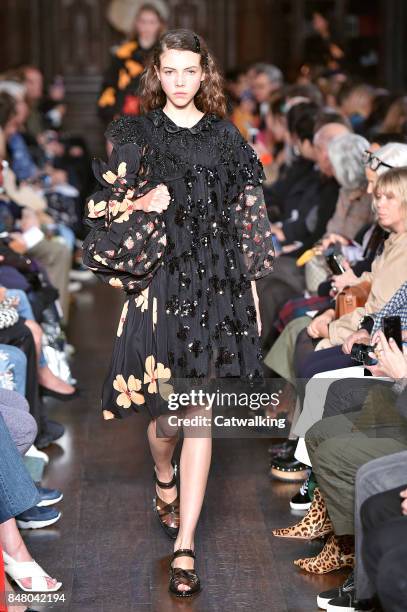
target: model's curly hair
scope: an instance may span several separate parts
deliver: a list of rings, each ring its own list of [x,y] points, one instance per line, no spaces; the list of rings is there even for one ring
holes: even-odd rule
[[[160,55],[168,49],[187,50],[200,54],[202,67],[206,77],[201,83],[200,89],[195,96],[195,106],[204,113],[214,113],[221,117],[225,117],[227,109],[223,86],[223,80],[216,63],[204,40],[191,30],[185,29],[174,29],[166,32],[159,40],[154,48],[152,56],[141,78],[141,108],[145,112],[162,107],[166,104],[166,97],[156,73],[155,67],[160,68]]]

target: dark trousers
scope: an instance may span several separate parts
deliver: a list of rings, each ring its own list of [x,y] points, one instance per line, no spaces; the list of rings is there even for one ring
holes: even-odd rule
[[[401,499],[398,493],[407,488],[407,485],[371,496],[363,503],[361,509],[361,520],[363,528],[363,538],[362,555],[365,568],[371,582],[375,587],[383,609],[387,612],[405,612],[407,608],[407,516],[401,514]]]
[[[15,325],[0,330],[0,343],[12,345],[17,347],[23,351],[27,358],[26,391],[25,395],[30,407],[30,412],[39,426],[44,412],[39,394],[36,350],[34,340],[31,331],[24,323],[25,319],[20,318]]]
[[[259,299],[259,306],[262,324],[261,344],[264,351],[269,350],[275,338],[275,331],[273,326],[278,316],[279,311],[290,299],[302,296],[305,286],[305,282],[303,269],[296,266],[295,259],[287,256],[281,256],[275,259],[273,267],[273,273],[265,276],[256,281],[256,286]]]
[[[315,351],[316,342],[308,335],[307,330],[303,330],[297,340],[295,352],[295,370],[297,378],[311,379],[315,374],[332,370],[351,367],[359,364],[350,358],[350,356],[343,353],[341,346],[336,346],[331,348]]]

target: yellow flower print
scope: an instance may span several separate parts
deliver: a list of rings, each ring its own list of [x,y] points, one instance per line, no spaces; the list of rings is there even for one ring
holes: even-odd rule
[[[112,106],[116,103],[116,98],[115,91],[113,87],[107,87],[102,93],[98,101],[98,105],[103,108],[107,106]]]
[[[148,306],[148,299],[149,287],[146,287],[135,299],[135,301],[136,307],[141,308],[141,312],[147,310]]]
[[[127,163],[123,161],[119,164],[117,174],[118,175],[114,174],[111,170],[109,170],[105,173],[102,175],[103,179],[110,184],[114,184],[118,178],[124,178],[126,174],[127,170]]]
[[[109,280],[109,284],[113,287],[118,288],[122,288],[123,286],[122,282],[119,278],[115,277],[114,277]]]
[[[154,331],[156,323],[157,323],[157,298],[155,297],[153,298],[152,315],[152,321],[153,331]]]
[[[131,81],[131,77],[130,76],[125,69],[120,69],[119,73],[118,84],[119,89],[125,89]]]
[[[130,42],[123,43],[116,51],[116,56],[121,59],[125,59],[129,58],[132,54],[138,47],[138,46],[137,42],[133,41],[128,41]]]
[[[111,411],[107,410],[103,410],[103,416],[104,420],[108,420],[116,418],[114,414]]]
[[[122,310],[117,331],[117,337],[121,336],[123,330],[124,324],[126,320],[128,312],[128,300],[127,300],[124,305]]]
[[[132,375],[129,378],[127,383],[122,375],[120,374],[116,376],[113,385],[114,389],[120,393],[115,402],[120,406],[126,409],[130,407],[132,403],[137,405],[141,405],[145,403],[143,394],[138,392],[141,388],[141,380],[137,379]]]
[[[106,207],[107,204],[106,201],[101,201],[96,204],[92,199],[88,203],[88,215],[86,215],[90,218],[99,218],[105,215]]]
[[[143,65],[138,62],[135,61],[130,59],[125,62],[125,65],[131,77],[135,77],[139,75],[144,69]]]
[[[136,206],[134,201],[129,199],[126,197],[121,204],[120,209],[119,207],[119,212],[123,212],[123,213],[120,217],[113,219],[113,222],[118,223],[126,222],[130,220],[130,215],[134,210],[138,210]]]
[[[146,358],[145,365],[144,384],[148,384],[148,393],[157,393],[159,387],[160,395],[163,397],[171,391],[173,386],[166,384],[171,377],[171,370],[163,365],[162,363],[157,363],[157,367],[156,367],[154,355],[151,355]]]
[[[110,200],[109,201],[109,213],[112,218],[113,216],[113,222],[118,220],[114,218],[119,212],[123,212],[127,209],[127,205],[126,201],[120,201],[112,199]]]

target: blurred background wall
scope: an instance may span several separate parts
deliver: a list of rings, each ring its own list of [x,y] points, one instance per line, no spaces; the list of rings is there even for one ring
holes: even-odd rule
[[[300,63],[305,41],[310,29],[310,16],[316,5],[325,7],[330,13],[337,38],[345,48],[347,56],[353,64],[352,71],[366,80],[395,90],[405,88],[407,81],[407,0],[304,0],[168,0],[171,13],[169,27],[190,27],[206,37],[224,71],[256,61],[269,61],[278,65],[286,75],[294,74]],[[40,67],[49,83],[57,74],[64,77],[69,105],[68,128],[86,134],[91,145],[100,146],[100,124],[95,111],[96,98],[100,89],[101,77],[108,61],[110,47],[124,37],[110,27],[105,17],[108,0],[2,0],[2,18],[0,22],[0,71],[22,63],[31,63]]]

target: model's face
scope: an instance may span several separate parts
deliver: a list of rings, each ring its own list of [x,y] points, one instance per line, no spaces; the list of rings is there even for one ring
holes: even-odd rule
[[[200,54],[191,51],[170,49],[162,53],[160,57],[160,67],[155,69],[163,90],[168,99],[177,107],[183,107],[188,105],[197,93],[205,76],[200,61]]]
[[[155,12],[148,10],[142,10],[138,15],[135,21],[135,31],[138,36],[142,39],[155,40],[158,38],[161,28],[161,22]]]

